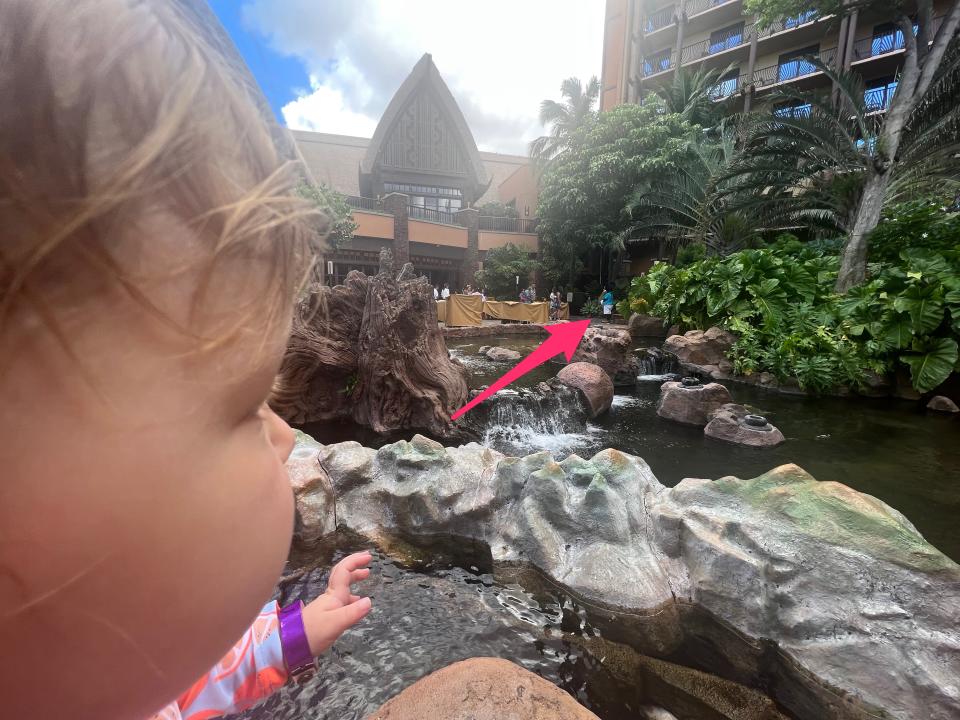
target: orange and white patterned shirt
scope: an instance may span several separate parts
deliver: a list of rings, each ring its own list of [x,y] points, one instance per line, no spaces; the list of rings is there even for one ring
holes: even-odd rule
[[[150,720],[206,720],[241,711],[270,695],[284,684],[288,676],[283,658],[279,629],[278,606],[273,600],[263,608],[253,624],[242,637],[212,669],[172,703]]]

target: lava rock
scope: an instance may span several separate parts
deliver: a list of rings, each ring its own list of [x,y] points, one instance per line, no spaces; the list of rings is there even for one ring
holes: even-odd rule
[[[631,337],[635,339],[641,337],[666,337],[666,327],[663,319],[652,315],[633,313],[628,320],[628,331]]]
[[[704,430],[704,434],[715,439],[737,444],[753,447],[772,447],[786,441],[780,430],[768,423],[761,427],[756,427],[747,423],[745,419],[749,414],[746,408],[737,404],[726,404],[716,411]]]
[[[677,380],[662,384],[656,413],[662,418],[690,425],[706,426],[715,411],[725,404],[732,403],[732,399],[727,388],[717,383],[687,387]]]
[[[455,663],[422,678],[388,701],[371,715],[367,720],[422,720],[427,717],[448,720],[501,720],[522,718],[526,720],[599,720],[597,716],[578,703],[572,696],[552,683],[507,660],[495,658],[473,658]]]
[[[632,340],[629,332],[623,328],[601,327],[588,327],[572,359],[573,362],[585,362],[597,365],[616,383],[619,378],[621,384],[625,384],[624,377],[633,385],[637,374],[637,363],[629,351]]]
[[[940,412],[952,413],[956,413],[960,412],[960,409],[954,401],[945,396],[940,395],[938,396],[934,396],[927,404],[927,409]]]
[[[517,351],[496,346],[488,348],[484,354],[489,360],[504,362],[517,361],[521,359],[521,354]]]
[[[585,399],[589,412],[589,417],[594,418],[603,413],[608,411],[612,404],[614,393],[614,385],[609,376],[597,365],[586,362],[574,362],[565,366],[556,376],[557,380],[580,391]]]
[[[291,486],[294,492],[296,511],[294,538],[297,542],[310,544],[336,531],[334,490],[330,479],[318,461],[319,452],[323,447],[309,436],[296,430],[296,443],[286,463],[286,468]]]
[[[697,330],[688,331],[683,335],[675,335],[668,337],[664,344],[664,349],[676,355],[681,362],[702,366],[707,365],[719,366],[720,362],[726,360],[727,354],[737,339],[736,335],[716,327],[712,327],[705,331]]]

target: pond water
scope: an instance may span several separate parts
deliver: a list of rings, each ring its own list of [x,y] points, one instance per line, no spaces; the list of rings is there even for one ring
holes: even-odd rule
[[[261,705],[235,717],[247,720],[363,720],[387,700],[425,675],[460,660],[482,656],[507,658],[561,687],[604,720],[642,720],[651,707],[671,710],[679,720],[725,719],[681,687],[685,684],[663,680],[685,670],[679,666],[641,656],[625,647],[600,638],[600,632],[591,626],[583,609],[560,593],[540,591],[534,595],[518,585],[497,581],[481,556],[461,562],[432,553],[430,563],[411,561],[409,553],[401,553],[402,561],[378,548],[374,550],[371,577],[357,585],[358,592],[373,597],[374,610],[362,623],[346,632],[331,650],[320,659],[320,672],[302,685],[288,684]],[[311,558],[318,566],[283,587],[276,597],[282,604],[298,599],[308,601],[325,590],[329,566],[349,552],[370,547],[354,538],[345,538],[334,553]],[[757,717],[776,718],[772,701],[754,691],[693,671],[690,684],[715,690],[714,695],[735,698],[745,720]]]

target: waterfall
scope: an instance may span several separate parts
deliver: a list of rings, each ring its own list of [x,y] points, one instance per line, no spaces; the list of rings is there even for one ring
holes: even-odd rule
[[[678,378],[679,366],[677,358],[673,354],[656,347],[636,349],[636,354],[638,369],[638,382],[662,382]]]
[[[578,391],[561,385],[546,393],[535,390],[503,390],[489,400],[483,424],[483,444],[508,453],[535,450],[546,450],[564,453],[570,451],[572,446],[583,445],[589,438],[585,407]]]

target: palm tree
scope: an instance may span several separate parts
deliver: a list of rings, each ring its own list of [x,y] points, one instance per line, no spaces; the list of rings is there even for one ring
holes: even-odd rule
[[[585,90],[579,78],[572,77],[563,81],[561,85],[562,103],[551,100],[542,100],[539,116],[540,123],[545,126],[550,126],[549,134],[536,139],[530,145],[530,156],[541,169],[566,149],[571,135],[577,129],[583,126],[597,114],[594,109],[600,90],[600,86],[597,76],[592,76]]]
[[[724,69],[702,69],[692,72],[684,67],[676,70],[670,83],[659,87],[648,94],[659,98],[667,112],[679,114],[690,123],[706,127],[714,127],[726,113],[725,102],[717,100],[717,90],[722,78],[726,77],[733,69],[732,65]]]
[[[885,119],[857,73],[838,72],[816,60],[812,62],[832,80],[839,100],[832,99],[829,93],[810,94],[784,88],[772,98],[772,112],[754,115],[744,125],[743,152],[727,171],[724,193],[735,194],[758,213],[779,220],[781,224],[817,228],[826,233],[854,235],[861,222],[863,196],[877,165],[887,161],[881,130]],[[960,111],[955,101],[959,72],[949,73],[945,70],[933,84],[927,100],[917,107],[907,124],[883,191],[883,203],[899,202],[921,192],[946,192],[957,187],[960,171]],[[850,287],[838,280],[838,292]]]

